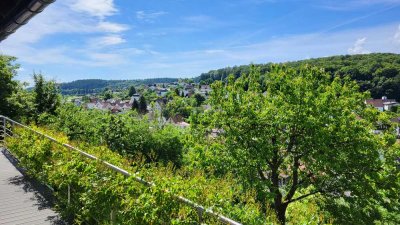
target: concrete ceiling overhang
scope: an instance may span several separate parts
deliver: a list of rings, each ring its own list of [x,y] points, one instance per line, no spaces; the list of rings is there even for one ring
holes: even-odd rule
[[[18,28],[25,24],[34,16],[39,13],[43,11],[45,7],[54,2],[56,0],[0,0],[0,42],[5,39],[11,34],[15,32]]]

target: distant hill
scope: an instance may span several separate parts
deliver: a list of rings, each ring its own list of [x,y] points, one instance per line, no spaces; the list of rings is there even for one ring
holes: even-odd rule
[[[152,78],[154,79],[132,80],[110,80],[92,79],[78,80],[66,83],[59,84],[60,89],[62,94],[67,95],[77,95],[97,93],[101,92],[107,88],[113,90],[117,91],[129,88],[131,86],[135,86],[144,84],[145,85],[157,83],[167,83],[176,82],[179,80],[176,78]]]
[[[307,64],[324,68],[328,72],[334,75],[338,75],[342,76],[347,75],[358,82],[362,91],[369,90],[373,98],[380,98],[383,96],[400,100],[400,54],[382,53],[373,53],[375,54],[353,55],[345,55],[317,58],[305,60],[283,63],[286,65],[297,68],[303,64]],[[225,79],[228,75],[233,74],[237,79],[241,74],[249,72],[249,65],[243,65],[241,66],[229,67],[211,71],[202,74],[194,79],[196,82],[207,83],[211,83],[216,80]],[[271,63],[256,65],[260,66],[263,73],[268,72]]]

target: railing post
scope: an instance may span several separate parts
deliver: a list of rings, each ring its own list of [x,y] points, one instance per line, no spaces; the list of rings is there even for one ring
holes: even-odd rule
[[[2,118],[2,124],[3,122],[2,126],[3,134],[2,132],[3,137],[3,141],[6,137],[6,119],[3,115]]]
[[[70,204],[70,199],[71,201],[70,194],[70,185],[68,185],[68,194],[67,192],[68,198],[67,196],[68,200],[67,202],[69,206]]]
[[[110,223],[113,225],[117,223],[115,223],[116,221],[115,211],[113,210],[111,210],[110,215]]]
[[[202,224],[203,222],[203,212],[201,208],[197,208],[197,212],[199,219],[199,224]]]

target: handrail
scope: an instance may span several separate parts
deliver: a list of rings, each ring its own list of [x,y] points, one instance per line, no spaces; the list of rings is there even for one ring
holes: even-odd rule
[[[76,151],[82,155],[90,159],[99,161],[107,167],[127,177],[132,177],[136,181],[146,186],[150,187],[154,187],[156,185],[153,183],[145,180],[132,174],[125,170],[106,161],[100,159],[95,156],[85,152],[77,148],[65,143],[60,142],[53,138],[41,132],[35,130],[25,125],[15,121],[7,117],[0,115],[0,119],[3,119],[3,126],[0,130],[4,131],[6,129],[6,125],[4,122],[7,121],[11,122],[11,123],[22,127],[28,130],[44,137],[50,140],[55,143],[65,147],[72,150]],[[182,196],[176,196],[172,196],[179,201],[187,205],[196,209],[200,214],[204,213],[216,218],[220,221],[227,224],[232,225],[241,225],[241,223],[235,221],[229,218],[219,214],[213,211],[209,208],[206,208]],[[167,190],[163,190],[167,193],[170,192]]]

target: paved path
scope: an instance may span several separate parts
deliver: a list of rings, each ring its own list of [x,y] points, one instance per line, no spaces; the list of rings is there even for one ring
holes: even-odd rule
[[[49,203],[44,196],[46,196],[43,186],[42,186],[31,180],[23,176],[19,170],[13,165],[15,164],[12,158],[7,154],[8,152],[0,148],[0,221],[0,225],[9,224],[27,224],[31,225],[42,224],[64,224],[59,218],[59,216],[50,208]]]

